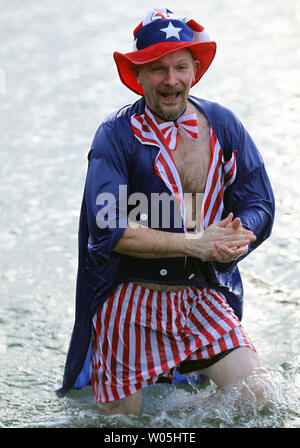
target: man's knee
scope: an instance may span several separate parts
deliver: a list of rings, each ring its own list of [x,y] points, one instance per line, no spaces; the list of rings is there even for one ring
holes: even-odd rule
[[[225,387],[234,384],[247,376],[252,371],[260,367],[260,363],[256,352],[247,347],[239,347],[207,369],[202,371],[208,376],[220,387]]]
[[[266,404],[272,399],[274,392],[268,370],[260,365],[259,359],[256,352],[246,347],[240,347],[230,353],[215,364],[204,371],[218,386],[222,388],[230,386],[234,386],[239,389],[241,398],[251,398],[257,403]]]
[[[131,414],[135,415],[139,415],[141,410],[142,402],[142,390],[140,390],[135,393],[129,396],[122,399],[110,402],[104,403],[99,403],[100,408],[105,412],[111,414],[123,414],[127,415]]]

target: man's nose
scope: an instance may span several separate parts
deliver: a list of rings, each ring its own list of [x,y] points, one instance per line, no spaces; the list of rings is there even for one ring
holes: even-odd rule
[[[164,84],[173,86],[177,84],[177,79],[175,70],[171,68],[170,68],[165,72]]]

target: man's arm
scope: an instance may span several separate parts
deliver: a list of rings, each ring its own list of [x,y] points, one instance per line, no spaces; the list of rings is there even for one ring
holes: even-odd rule
[[[233,216],[231,212],[226,218],[219,222],[211,225],[203,231],[197,234],[190,234],[166,232],[130,223],[113,250],[118,253],[141,258],[153,258],[176,257],[189,256],[202,259],[204,261],[212,261],[227,262],[236,259],[247,252],[249,243],[256,239],[255,235],[250,231],[241,227],[239,219],[233,221]]]

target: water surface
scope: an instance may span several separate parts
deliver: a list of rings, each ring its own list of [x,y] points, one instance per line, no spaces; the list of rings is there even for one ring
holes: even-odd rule
[[[131,32],[153,2],[128,0],[124,2],[47,0],[43,1],[0,0],[0,127],[1,162],[0,209],[1,215],[0,250],[0,427],[167,427],[171,428],[220,427],[299,427],[300,359],[299,355],[300,275],[299,122],[298,113],[300,104],[299,81],[300,12],[298,2],[291,0],[236,1],[232,0],[189,1],[184,11],[179,0],[168,2],[169,9],[189,15],[204,25],[218,44],[217,56],[210,70],[192,91],[194,95],[220,102],[234,111],[246,126],[262,153],[276,196],[277,214],[272,237],[240,265],[245,287],[245,306],[243,322],[259,352],[263,364],[269,367],[277,395],[268,407],[239,402],[233,389],[216,400],[216,389],[211,383],[202,389],[157,385],[144,392],[145,403],[141,417],[104,416],[96,409],[90,388],[72,392],[62,400],[53,391],[61,379],[74,318],[74,302],[77,261],[77,233],[80,205],[87,165],[86,156],[95,131],[106,114],[137,98],[119,82],[112,58],[112,51],[131,51]]]

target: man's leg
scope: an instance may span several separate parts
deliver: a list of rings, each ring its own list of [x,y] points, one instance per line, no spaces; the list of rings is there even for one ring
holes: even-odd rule
[[[266,373],[266,369],[262,368],[256,352],[247,347],[240,347],[231,352],[226,356],[208,368],[202,370],[216,385],[222,388],[232,385],[236,385],[240,382],[244,381],[244,386],[241,392],[243,396],[255,395],[256,401],[261,402],[264,398],[264,381],[260,381],[264,373]]]
[[[140,390],[135,393],[129,396],[122,399],[106,403],[99,403],[100,408],[106,412],[110,414],[123,414],[127,415],[130,414],[139,415],[141,410],[142,402],[142,390]]]

